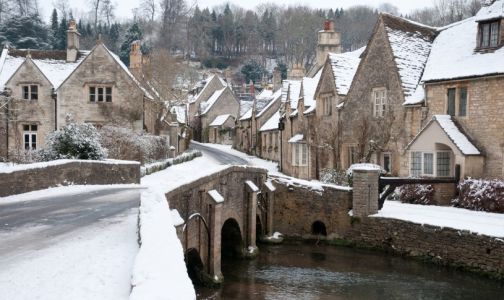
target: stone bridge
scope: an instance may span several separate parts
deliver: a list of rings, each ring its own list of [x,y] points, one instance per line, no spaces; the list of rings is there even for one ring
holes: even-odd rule
[[[268,180],[266,170],[262,169],[243,166],[232,166],[224,170],[182,186],[166,194],[171,209],[177,209],[185,223],[177,228],[177,234],[182,243],[185,252],[188,271],[192,278],[205,283],[212,282],[217,283],[223,280],[221,269],[221,255],[233,255],[241,257],[253,257],[257,255],[256,238],[265,234],[272,235],[273,217],[274,187]]]

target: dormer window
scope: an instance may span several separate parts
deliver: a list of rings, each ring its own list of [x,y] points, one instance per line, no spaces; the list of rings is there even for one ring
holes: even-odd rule
[[[25,100],[38,100],[38,85],[23,85],[22,88],[22,98]]]
[[[499,46],[500,21],[494,21],[490,22],[480,23],[479,28],[480,26],[479,48],[483,49],[486,48],[493,48]]]

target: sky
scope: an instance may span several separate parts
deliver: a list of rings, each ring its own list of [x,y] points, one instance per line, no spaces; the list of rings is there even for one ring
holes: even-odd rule
[[[301,4],[310,6],[316,8],[347,8],[356,5],[367,5],[375,7],[384,2],[388,2],[398,7],[401,13],[405,14],[415,9],[423,8],[432,5],[432,1],[418,0],[358,0],[285,0],[229,0],[230,3],[249,9],[253,9],[258,5],[264,3],[269,2],[281,5],[290,5]],[[119,19],[132,18],[133,16],[132,10],[140,5],[141,0],[113,0],[117,6],[116,14]],[[68,0],[71,8],[76,8],[77,12],[74,14],[78,17],[84,12],[90,10],[89,0]],[[227,2],[222,0],[196,0],[199,7],[212,7],[220,5]],[[43,16],[48,19],[53,6],[45,3],[51,3],[50,0],[38,0],[43,11]],[[190,3],[195,0],[189,0]]]

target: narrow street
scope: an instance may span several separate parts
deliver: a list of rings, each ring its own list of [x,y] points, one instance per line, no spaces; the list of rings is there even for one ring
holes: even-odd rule
[[[223,151],[197,143],[192,142],[189,148],[201,151],[203,155],[208,156],[221,164],[228,165],[249,165],[248,161],[239,157]]]

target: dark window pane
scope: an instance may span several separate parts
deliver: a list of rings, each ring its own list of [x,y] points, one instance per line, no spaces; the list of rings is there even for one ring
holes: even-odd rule
[[[25,131],[29,131],[30,129],[30,125],[23,125],[23,130]]]
[[[483,24],[482,27],[482,38],[481,47],[489,47],[490,28],[490,24]]]
[[[467,112],[467,88],[463,87],[465,88],[460,88],[459,93],[459,116],[466,116]]]
[[[112,102],[112,89],[111,87],[107,87],[106,90],[106,94],[105,99],[106,97],[106,102]]]
[[[455,94],[456,90],[455,88],[452,88],[448,89],[448,97],[447,110],[447,114],[454,116],[455,114]]]
[[[493,22],[495,23],[491,23],[490,38],[490,46],[493,47],[494,47],[498,46],[498,42],[499,38],[498,39],[499,31],[499,23],[497,22]]]
[[[25,134],[24,136],[24,140],[25,144],[29,144],[29,134]]]
[[[391,165],[390,155],[387,154],[383,156],[384,161],[383,162],[383,166],[385,170],[385,171],[390,172],[391,170],[390,164]]]
[[[90,99],[91,102],[95,102],[96,100],[96,88],[94,87],[89,87],[89,91]]]
[[[33,131],[37,131],[38,127],[38,125],[31,125],[31,130]]]
[[[104,98],[104,89],[100,87],[98,89],[98,102],[103,102]]]
[[[37,100],[38,98],[38,86],[36,85],[31,85],[30,87],[31,91],[31,95],[30,99],[33,100]]]
[[[31,148],[35,150],[36,148],[37,136],[36,134],[32,134],[32,141],[31,141],[32,143]]]
[[[24,86],[22,87],[23,93],[23,99],[29,99],[29,88],[28,86]]]

